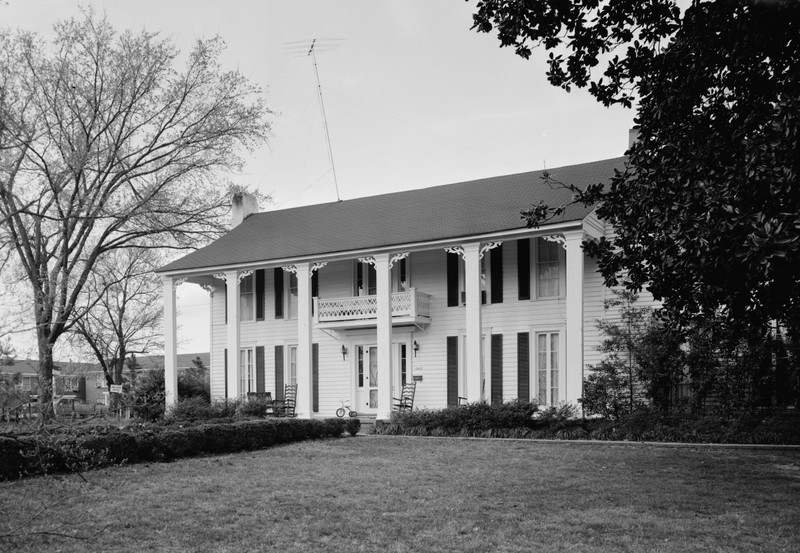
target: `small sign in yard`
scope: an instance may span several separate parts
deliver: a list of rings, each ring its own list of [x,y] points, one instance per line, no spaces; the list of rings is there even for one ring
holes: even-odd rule
[[[110,392],[113,393],[122,393],[123,391],[123,386],[121,385],[112,385],[114,384],[110,385]]]

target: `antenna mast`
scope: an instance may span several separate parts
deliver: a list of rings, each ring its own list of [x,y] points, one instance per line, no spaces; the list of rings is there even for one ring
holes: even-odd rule
[[[307,55],[312,58],[317,87],[319,101],[320,105],[328,152],[329,160],[334,180],[337,201],[341,202],[338,185],[338,181],[336,173],[334,161],[328,127],[319,75],[315,52],[316,38],[312,40],[312,41]]]

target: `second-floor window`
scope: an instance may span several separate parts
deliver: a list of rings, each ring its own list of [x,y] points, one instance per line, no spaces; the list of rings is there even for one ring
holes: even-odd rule
[[[537,243],[536,264],[535,276],[536,282],[537,297],[542,298],[559,297],[561,294],[561,251],[563,249],[558,243],[547,241],[543,239],[538,239]]]
[[[241,279],[239,284],[240,294],[240,321],[252,321],[255,317],[255,296],[256,298],[254,282],[255,281],[254,274],[251,274]]]

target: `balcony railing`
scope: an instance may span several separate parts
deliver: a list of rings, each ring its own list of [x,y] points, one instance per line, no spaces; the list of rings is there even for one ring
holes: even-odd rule
[[[377,296],[356,296],[354,297],[328,298],[315,298],[315,311],[318,323],[335,323],[351,321],[369,322],[377,320]],[[391,316],[393,320],[401,320],[411,322],[424,322],[430,318],[430,295],[413,289],[407,291],[391,293]]]

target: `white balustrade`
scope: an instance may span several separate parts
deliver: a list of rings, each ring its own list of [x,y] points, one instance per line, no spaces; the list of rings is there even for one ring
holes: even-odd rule
[[[353,297],[327,298],[316,298],[316,307],[315,312],[320,323],[342,321],[368,320],[377,319],[377,296],[355,296]],[[407,291],[392,293],[391,302],[391,313],[393,318],[416,317],[430,317],[430,295],[413,289]]]

